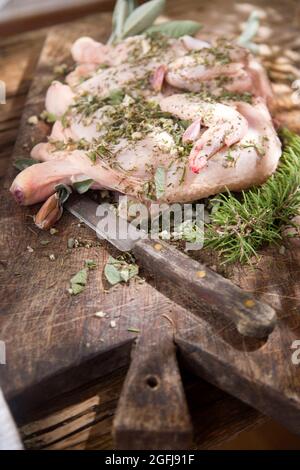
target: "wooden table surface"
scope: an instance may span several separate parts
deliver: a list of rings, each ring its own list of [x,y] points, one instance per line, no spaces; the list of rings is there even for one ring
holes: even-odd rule
[[[87,448],[108,449],[113,447],[110,432],[115,409],[125,375],[126,370],[122,368],[100,380],[65,394],[55,400],[45,401],[42,408],[35,410],[35,414],[26,415],[19,417],[19,424],[22,430],[22,435],[26,446],[32,448],[65,449],[80,449]],[[27,93],[35,68],[38,57],[47,33],[47,29],[39,29],[1,39],[0,45],[0,77],[7,85],[7,103],[0,106],[0,177],[3,177],[10,162],[10,158],[18,130],[18,126]],[[198,448],[212,448],[242,431],[265,421],[266,417],[232,397],[227,395],[214,387],[190,375],[184,375],[184,381],[188,404],[193,418],[196,432],[194,445]],[[193,8],[201,20],[203,12],[196,1],[190,1],[181,6],[179,2],[169,2],[169,11],[172,16],[182,17]]]

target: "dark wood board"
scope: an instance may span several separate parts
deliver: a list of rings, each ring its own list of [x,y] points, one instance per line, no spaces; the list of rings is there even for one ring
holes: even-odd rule
[[[3,267],[1,327],[1,334],[7,345],[8,365],[1,370],[1,383],[17,412],[43,401],[46,397],[58,395],[84,381],[107,373],[129,363],[131,351],[133,357],[121,399],[115,425],[115,433],[120,447],[130,447],[134,439],[128,440],[128,432],[135,438],[143,433],[144,437],[138,445],[143,448],[149,436],[163,445],[162,436],[168,436],[175,431],[183,433],[180,443],[171,442],[171,447],[188,445],[191,435],[191,425],[176,364],[174,338],[184,363],[215,384],[279,420],[295,432],[299,432],[299,395],[300,369],[291,362],[291,344],[300,334],[298,307],[299,257],[297,250],[286,250],[285,255],[280,255],[277,248],[266,252],[256,272],[236,268],[234,275],[235,281],[275,307],[280,318],[278,326],[266,342],[247,340],[237,334],[230,322],[223,319],[221,314],[194,303],[172,291],[172,286],[162,283],[159,278],[149,278],[147,283],[132,282],[128,288],[120,286],[105,294],[102,273],[98,270],[92,271],[87,289],[79,297],[70,297],[66,291],[68,280],[83,264],[85,258],[94,258],[102,266],[110,248],[99,244],[88,229],[79,226],[67,213],[58,225],[59,233],[54,236],[31,233],[32,223],[28,215],[33,214],[37,208],[18,208],[8,196],[7,189],[14,174],[10,169],[1,196],[1,210],[5,226],[1,236],[3,246],[1,257]],[[33,129],[27,124],[28,117],[42,111],[45,90],[53,76],[53,66],[58,63],[69,61],[69,44],[77,37],[84,34],[103,39],[107,29],[104,18],[102,23],[95,18],[75,25],[56,29],[49,35],[43,52],[24,113],[14,156],[27,152],[23,146],[33,134],[35,141],[42,140],[47,130],[42,124]],[[69,252],[65,246],[70,236],[90,240],[91,248],[83,247]],[[132,350],[134,334],[126,330],[133,326],[141,329],[137,343]],[[108,319],[97,319],[94,314],[98,309],[110,313]],[[125,419],[128,396],[131,400],[129,419]],[[60,254],[55,261],[50,261],[47,255],[53,252]],[[45,247],[40,245],[40,239],[51,239],[51,243]],[[108,324],[116,316],[117,328],[111,328]],[[156,378],[158,386],[152,386],[148,376]],[[173,378],[171,388],[165,387],[169,377]],[[157,410],[157,414],[147,412],[154,406]],[[146,427],[143,418],[143,411],[148,418]],[[35,249],[32,254],[27,249],[27,245]],[[165,360],[167,350],[169,360]]]

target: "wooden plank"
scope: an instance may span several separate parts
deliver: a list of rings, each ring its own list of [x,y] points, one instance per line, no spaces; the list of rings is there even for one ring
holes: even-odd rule
[[[25,2],[21,0],[10,0],[1,12],[0,21],[0,37],[4,37],[8,35],[19,33],[25,31],[52,25],[76,19],[93,12],[97,13],[101,12],[112,11],[115,1],[113,0],[30,0]]]
[[[123,387],[114,422],[114,437],[117,448],[121,450],[134,449],[154,449],[173,450],[190,448],[192,443],[192,426],[177,363],[175,347],[169,321],[166,317],[156,317],[156,325],[152,325],[151,330],[145,332],[138,345],[138,353],[134,355]],[[153,336],[153,328],[160,334]]]
[[[61,10],[71,10],[80,6],[86,6],[98,4],[98,7],[105,2],[97,0],[43,0],[42,2],[39,0],[27,0],[25,3],[21,0],[7,0],[7,4],[1,9],[1,19],[0,24],[8,21],[9,20],[14,20],[27,17],[31,17],[39,15],[46,15],[53,12],[57,13]]]
[[[45,401],[43,407],[37,415],[35,422],[31,417],[31,422],[21,427],[21,435],[25,448],[30,449],[61,450],[73,450],[96,449],[105,450],[114,448],[111,433],[112,423],[123,384],[126,371],[121,369],[93,384],[73,390],[70,394],[63,394],[53,402]],[[191,410],[195,432],[192,448],[197,449],[215,448],[221,443],[233,437],[242,430],[249,429],[258,424],[265,422],[266,418],[251,408],[207,383],[188,374],[183,374],[185,393],[189,408]]]
[[[156,276],[157,272],[184,295],[188,291],[190,297],[216,310],[235,325],[240,334],[248,337],[265,338],[272,332],[276,324],[276,313],[268,304],[259,302],[251,293],[242,290],[228,279],[210,269],[204,264],[192,259],[188,256],[166,242],[146,239],[137,242],[133,249],[133,253],[138,262],[143,266],[146,271]]]
[[[6,278],[6,299],[2,307],[2,337],[7,343],[9,362],[3,373],[5,393],[11,398],[39,383],[42,394],[44,380],[49,391],[48,377],[56,376],[53,385],[57,384],[57,375],[67,368],[83,362],[90,363],[98,352],[119,345],[124,354],[123,362],[119,357],[120,367],[128,358],[128,348],[122,346],[130,343],[135,335],[127,331],[132,322],[130,313],[139,309],[144,313],[153,310],[153,304],[146,299],[152,298],[153,288],[133,284],[129,289],[120,287],[111,295],[105,294],[101,268],[91,274],[89,287],[80,298],[72,297],[67,293],[68,279],[84,264],[84,259],[93,258],[102,267],[108,255],[104,245],[99,243],[84,227],[78,227],[71,217],[66,217],[59,228],[60,237],[50,237],[50,242],[45,251],[39,241],[46,236],[32,229],[29,216],[34,209],[30,208],[13,214],[15,207],[13,201],[7,197],[7,188],[12,177],[12,170],[10,169],[2,196],[5,201],[3,215],[6,220],[8,232],[1,236],[2,252],[5,268],[1,274]],[[70,43],[79,35],[89,33],[104,39],[108,26],[108,17],[103,16],[99,26],[99,18],[89,19],[70,29],[63,28],[53,33],[47,42],[39,66],[40,74],[36,78],[29,97],[16,149],[19,155],[25,153],[24,142],[33,132],[27,122],[28,116],[39,113],[42,109],[45,92],[53,73],[54,64],[67,58]],[[67,241],[71,236],[81,240],[83,246],[71,251],[67,249]],[[101,320],[94,315],[97,310],[107,311],[109,319]],[[45,135],[45,125],[36,128],[35,140]],[[110,320],[120,318],[122,323],[116,329],[110,328]],[[49,255],[53,251],[56,255],[56,262],[50,262]],[[104,328],[106,337],[105,344],[101,343]],[[169,309],[169,302],[166,298],[164,309]],[[35,252],[29,253],[26,246],[31,246]],[[14,335],[15,328],[20,329],[20,334]],[[16,255],[16,259],[10,256],[13,251]],[[57,393],[61,393],[60,384],[57,388]],[[63,35],[65,40],[57,41]],[[101,363],[98,373],[101,377]],[[91,240],[91,248],[86,247]],[[27,144],[32,145],[31,137]],[[17,242],[21,237],[24,243]],[[21,363],[26,366],[23,372]],[[44,291],[49,293],[45,299]],[[18,363],[19,373],[15,370]],[[87,368],[83,368],[89,376]]]
[[[46,30],[39,30],[39,31],[27,33],[9,40],[2,40],[1,44],[0,65],[0,79],[6,83],[6,104],[0,106],[0,124],[2,128],[6,128],[6,132],[0,131],[0,178],[4,177],[8,166],[8,162],[12,152],[18,133],[19,124],[30,84],[34,74],[36,66],[47,32]]]

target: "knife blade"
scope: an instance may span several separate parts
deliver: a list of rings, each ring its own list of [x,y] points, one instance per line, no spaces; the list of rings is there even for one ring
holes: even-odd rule
[[[121,251],[131,251],[135,245],[136,241],[147,235],[130,224],[123,218],[118,217],[111,204],[105,203],[99,204],[85,196],[80,197],[75,195],[72,195],[65,204],[64,206],[69,212],[80,220],[93,230],[94,230],[100,239],[105,239]],[[115,228],[115,230],[109,230],[109,228]],[[116,222],[119,225],[116,227]]]
[[[99,204],[85,196],[77,197],[72,196],[65,204],[66,209],[95,232],[99,238],[105,239],[121,251],[131,251],[140,265],[151,274],[165,279],[170,282],[183,294],[193,298],[198,302],[205,302],[216,309],[235,324],[237,329],[242,335],[263,338],[269,335],[275,327],[276,321],[276,314],[273,308],[267,304],[259,301],[251,294],[241,289],[231,281],[218,274],[203,264],[196,261],[164,241],[150,238],[146,232],[140,230],[123,218],[118,216],[113,208],[108,204]]]

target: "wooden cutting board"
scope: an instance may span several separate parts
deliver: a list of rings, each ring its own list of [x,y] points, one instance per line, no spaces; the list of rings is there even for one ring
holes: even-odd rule
[[[36,212],[36,208],[18,208],[6,192],[16,172],[10,168],[1,197],[1,215],[4,222],[1,237],[1,259],[3,279],[1,283],[1,338],[7,345],[7,365],[1,369],[1,383],[16,412],[33,407],[47,398],[55,396],[85,381],[102,376],[131,362],[120,400],[114,426],[115,442],[119,448],[183,448],[189,445],[193,432],[177,362],[178,355],[182,364],[214,384],[281,422],[294,432],[300,433],[300,365],[292,365],[292,342],[300,337],[299,294],[299,249],[286,249],[285,254],[279,254],[278,247],[266,250],[256,271],[236,267],[232,275],[236,282],[276,308],[279,319],[278,325],[267,341],[251,340],[241,337],[230,323],[222,317],[222,313],[213,311],[200,303],[192,304],[187,293],[182,298],[169,283],[161,282],[159,274],[143,283],[133,280],[128,287],[118,286],[106,292],[107,286],[99,269],[91,271],[88,286],[83,293],[75,297],[67,293],[68,281],[83,265],[85,259],[95,259],[102,267],[110,251],[111,247],[99,243],[93,234],[67,214],[59,224],[57,235],[38,233],[32,223],[31,215]],[[42,122],[31,128],[27,118],[43,111],[45,91],[54,77],[53,69],[56,64],[71,63],[69,48],[75,38],[87,34],[104,41],[107,34],[107,25],[96,17],[82,22],[53,29],[46,40],[28,99],[14,153],[14,157],[27,155],[34,142],[44,140],[49,128]],[[79,239],[82,246],[71,250],[67,248],[67,240],[71,237]],[[94,313],[101,310],[107,313],[107,318],[97,318]],[[50,240],[49,245],[41,245],[41,240]],[[56,256],[53,262],[48,257],[52,253]],[[139,329],[140,333],[131,332],[132,328]],[[116,327],[111,326],[111,320],[116,321]]]

